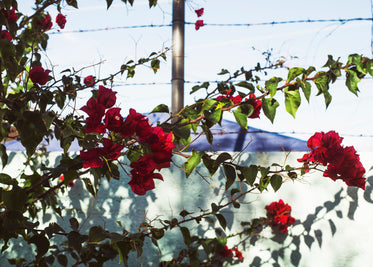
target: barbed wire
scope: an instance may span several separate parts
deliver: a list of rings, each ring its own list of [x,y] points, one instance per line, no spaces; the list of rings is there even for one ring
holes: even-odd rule
[[[338,19],[306,19],[300,20],[278,21],[265,22],[253,23],[204,23],[204,27],[207,26],[230,27],[246,27],[261,26],[276,25],[291,24],[314,23],[318,23],[337,22],[343,24],[354,21],[373,21],[373,18],[369,18],[357,17],[358,18]],[[172,27],[172,23],[168,24],[148,24],[142,25],[120,26],[110,27],[90,29],[85,29],[65,31],[60,30],[48,33],[53,35],[55,34],[78,33],[94,32],[126,29],[149,28],[155,28]],[[194,25],[194,22],[185,22],[185,25]]]

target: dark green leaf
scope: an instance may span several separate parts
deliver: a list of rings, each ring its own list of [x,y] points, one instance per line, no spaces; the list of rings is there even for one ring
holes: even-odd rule
[[[186,244],[189,248],[189,246],[191,243],[191,238],[190,233],[188,228],[184,227],[180,227],[180,229],[182,233],[185,245]]]
[[[348,56],[347,66],[351,64],[356,66],[356,70],[361,73],[366,74],[366,72],[363,67],[362,60],[362,56],[357,54],[352,54]]]
[[[5,145],[1,144],[0,145],[0,157],[2,162],[3,168],[7,165],[8,161],[8,156],[7,154]]]
[[[76,0],[66,0],[66,3],[69,5],[75,7],[73,8],[78,8],[78,5]]]
[[[270,99],[271,98],[263,98],[262,101],[262,108],[264,113],[269,120],[273,123],[276,113],[276,109],[278,108],[279,104],[274,98]]]
[[[227,179],[226,183],[225,190],[228,190],[234,182],[236,178],[236,172],[234,167],[228,164],[223,164],[224,171]]]
[[[346,70],[346,85],[351,92],[356,95],[359,90],[357,85],[360,80],[356,72],[352,70]]]
[[[151,62],[151,68],[153,69],[154,73],[157,73],[158,69],[159,71],[160,65],[160,60],[158,59],[153,59]]]
[[[68,261],[67,256],[62,254],[58,254],[57,257],[57,259],[58,263],[64,267],[67,267]]]
[[[217,123],[221,120],[222,112],[223,111],[219,108],[211,112],[206,110],[203,112],[205,116],[206,124],[209,127],[211,127]]]
[[[311,84],[309,82],[302,80],[297,79],[298,83],[299,81],[300,87],[301,87],[305,97],[307,101],[308,103],[309,101],[309,100],[311,92]]]
[[[90,228],[88,236],[88,240],[91,242],[100,242],[106,239],[107,235],[106,231],[100,226],[94,226]]]
[[[282,183],[282,177],[279,175],[277,174],[273,174],[275,175],[272,175],[270,183],[271,183],[271,185],[275,192],[281,187]]]
[[[109,9],[109,8],[112,4],[113,0],[106,0],[107,4],[107,9]]]
[[[15,185],[13,185],[13,189],[8,191],[2,191],[1,198],[2,201],[5,206],[8,210],[15,210],[22,211],[27,200],[27,194],[25,190],[26,189],[22,189]]]
[[[214,203],[211,203],[211,208],[214,213],[218,211],[219,211],[220,207]]]
[[[373,61],[371,58],[369,61],[368,59],[367,66],[367,70],[371,77],[372,76],[373,78]]]
[[[242,179],[242,180],[245,179],[246,183],[252,186],[253,185],[255,180],[257,176],[258,171],[258,167],[255,165],[250,165],[249,167],[245,166],[241,168],[240,168]],[[240,178],[241,180],[241,177]]]
[[[76,218],[71,218],[69,219],[70,225],[70,226],[73,230],[77,231],[79,227],[79,223]]]
[[[232,158],[232,157],[229,153],[225,152],[224,152],[220,154],[217,158],[215,162],[216,166],[218,166],[224,162],[228,161],[226,160],[231,160]]]
[[[204,152],[197,152],[194,148],[192,151],[192,156],[189,158],[188,158],[187,162],[185,162],[184,166],[186,174],[186,177],[190,177],[189,176],[195,168],[201,161],[201,160],[203,153]]]
[[[254,93],[255,89],[254,85],[251,83],[246,82],[248,81],[242,81],[234,85],[236,86],[243,87],[248,89],[251,91],[248,93],[252,94],[250,93]]]
[[[13,185],[17,186],[18,184],[17,180],[12,178],[12,177],[7,174],[3,173],[0,173],[0,183],[8,185]]]
[[[227,223],[225,217],[221,214],[215,214],[215,215],[218,220],[221,227],[225,230],[226,228]]]
[[[93,195],[91,196],[96,196],[96,193],[94,188],[92,184],[90,179],[88,178],[82,178],[83,181],[86,187],[87,191],[91,194]]]
[[[152,237],[157,240],[161,239],[164,235],[164,230],[151,229]]]
[[[191,214],[191,213],[187,211],[185,209],[183,210],[179,213],[180,216],[185,217],[190,214]]]
[[[75,231],[71,231],[68,235],[68,246],[73,248],[77,251],[80,252],[81,248],[82,248],[82,244],[84,241],[82,237],[79,233]]]
[[[161,104],[159,105],[152,110],[151,113],[157,113],[155,112],[164,113],[169,113],[169,109],[167,105],[163,104]]]
[[[334,235],[335,234],[337,229],[334,222],[330,219],[328,221],[331,229],[332,235],[333,237]]]
[[[46,235],[35,235],[31,237],[29,242],[35,244],[37,248],[36,251],[37,251],[37,255],[36,258],[39,259],[45,254],[48,252],[50,244],[49,240],[44,236]]]
[[[209,83],[208,82],[204,82],[202,85],[199,85],[193,86],[191,91],[190,94],[192,94],[196,92],[202,88],[208,89],[207,88],[209,87]]]
[[[206,154],[205,153],[202,157],[203,162],[207,169],[208,169],[211,176],[217,171],[218,167],[218,166],[215,162],[215,160],[211,159],[211,157]]]

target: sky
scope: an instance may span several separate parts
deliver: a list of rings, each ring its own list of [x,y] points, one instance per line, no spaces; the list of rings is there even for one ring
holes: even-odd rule
[[[201,18],[207,25],[196,31],[193,25],[186,25],[185,36],[185,80],[192,83],[185,83],[185,104],[192,104],[196,96],[188,94],[196,82],[223,80],[228,77],[216,75],[223,68],[233,71],[241,68],[250,69],[256,66],[257,62],[265,64],[264,52],[271,51],[271,60],[284,59],[287,67],[299,66],[303,67],[314,66],[319,70],[326,63],[328,53],[346,63],[348,55],[354,53],[372,57],[372,22],[366,21],[349,22],[344,24],[331,22],[242,27],[222,26],[209,26],[208,23],[235,23],[252,24],[264,22],[311,19],[344,19],[358,17],[372,17],[371,0],[352,1],[348,0],[281,1],[273,0],[260,1],[240,0],[229,1],[217,0],[186,0],[186,22],[195,22],[197,18],[194,10],[204,7],[205,12]],[[58,34],[51,34],[47,51],[48,59],[44,62],[57,72],[72,67],[76,69],[102,62],[81,72],[83,77],[91,74],[102,78],[118,70],[122,64],[130,60],[135,60],[172,45],[171,27],[126,29],[85,32],[75,31],[138,25],[147,25],[170,24],[172,20],[172,1],[160,0],[157,7],[149,9],[147,0],[136,0],[133,7],[127,6],[119,0],[114,0],[111,8],[106,10],[106,0],[78,1],[79,10],[67,6],[62,12],[67,18],[66,28]],[[340,78],[333,84],[330,90],[334,100],[326,111],[323,96],[315,97],[317,91],[314,87],[309,105],[304,98],[295,119],[285,111],[283,100],[279,97],[280,106],[273,124],[262,114],[261,119],[249,120],[249,126],[275,132],[279,132],[307,140],[315,131],[324,131],[335,130],[345,137],[343,144],[355,146],[358,151],[373,151],[373,123],[371,101],[373,94],[373,79],[363,80],[359,85],[359,97],[354,96],[344,84],[346,79]],[[115,78],[114,88],[118,93],[118,105],[126,113],[130,107],[142,113],[151,111],[158,103],[171,104],[171,53],[167,53],[168,58],[156,75],[148,67],[140,67],[136,69],[135,79]],[[90,96],[88,91],[80,96],[77,105],[82,107]],[[286,79],[286,71],[282,70],[268,73],[267,79],[273,76],[281,76]],[[27,8],[27,1],[31,7],[34,0],[24,0],[21,7]],[[54,18],[57,12],[54,7],[47,10]],[[232,114],[226,114],[223,118],[233,120]],[[57,32],[56,25],[50,32]]]

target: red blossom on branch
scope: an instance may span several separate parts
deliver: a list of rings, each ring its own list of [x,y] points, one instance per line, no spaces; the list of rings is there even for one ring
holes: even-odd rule
[[[92,75],[88,75],[90,76],[85,77],[83,82],[84,82],[85,85],[90,87],[94,86],[95,82],[95,77]]]
[[[4,30],[0,32],[2,33],[1,34],[0,39],[6,39],[10,41],[12,41],[12,39],[13,39],[8,31]]]
[[[335,180],[340,179],[344,181],[349,186],[355,186],[364,189],[366,180],[363,176],[365,174],[365,170],[356,151],[352,146],[348,147],[344,147],[341,145],[343,138],[339,136],[339,134],[334,131],[330,131],[326,133],[322,132],[315,133],[307,142],[307,146],[311,149],[311,152],[306,154],[301,158],[297,160],[304,163],[305,168],[308,168],[309,162],[318,163],[328,167],[322,176],[328,177],[335,181]]]
[[[37,25],[44,31],[46,31],[52,28],[53,22],[52,24],[51,18],[49,14],[47,14],[43,19],[39,20],[36,21]]]
[[[282,199],[281,199],[277,202],[273,202],[269,205],[265,206],[265,208],[267,212],[267,217],[269,221],[269,225],[274,229],[278,227],[281,232],[286,233],[288,232],[288,226],[292,225],[295,221],[295,220],[291,215],[291,206],[287,204],[284,203]]]
[[[195,10],[195,12],[197,16],[197,17],[201,17],[204,13],[204,8],[200,8],[200,9]]]
[[[30,78],[33,83],[37,83],[41,85],[45,85],[48,82],[50,70],[44,70],[44,68],[40,66],[35,66],[30,70],[29,75]]]
[[[250,94],[248,100],[246,97],[245,102],[248,104],[252,105],[254,109],[253,113],[248,117],[252,119],[258,118],[260,117],[260,113],[262,106],[262,101],[258,99],[256,101],[255,97],[256,98],[255,94]]]
[[[56,17],[56,22],[61,29],[64,29],[66,22],[66,17],[62,14],[58,14]]]
[[[18,17],[15,12],[15,7],[13,7],[9,10],[7,10],[3,8],[2,11],[4,15],[8,21],[16,22],[18,19]]]
[[[195,23],[195,30],[199,30],[200,28],[200,27],[204,26],[204,21],[202,20],[197,20]]]

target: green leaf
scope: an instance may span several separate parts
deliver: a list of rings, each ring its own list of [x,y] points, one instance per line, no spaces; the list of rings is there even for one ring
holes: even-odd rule
[[[216,166],[218,166],[224,162],[228,160],[231,160],[232,158],[232,157],[229,153],[225,152],[224,152],[220,154],[217,158],[215,162]]]
[[[225,175],[227,179],[225,187],[225,190],[228,190],[234,182],[236,178],[236,172],[234,167],[228,164],[223,164],[223,170],[224,168]]]
[[[185,227],[180,227],[181,232],[183,236],[184,242],[188,247],[190,246],[191,242],[191,238],[189,229]]]
[[[8,185],[12,185],[17,186],[18,184],[17,180],[12,178],[12,177],[7,174],[3,173],[0,173],[0,183]]]
[[[295,115],[299,107],[301,102],[301,98],[298,89],[293,91],[288,90],[288,87],[286,87],[285,90],[285,104],[287,112],[290,113],[295,119]]]
[[[211,208],[213,213],[217,212],[218,210],[219,212],[220,207],[216,204],[215,203],[211,203]]]
[[[82,178],[83,181],[85,185],[87,190],[92,196],[96,196],[96,193],[94,188],[92,184],[90,179],[88,178]]]
[[[2,162],[3,168],[7,165],[8,161],[8,156],[7,154],[5,145],[1,144],[0,145],[0,157]]]
[[[186,173],[186,177],[190,177],[189,176],[195,168],[201,161],[202,156],[204,152],[197,152],[194,148],[192,151],[192,156],[189,158],[188,159],[186,163],[185,161],[184,168]]]
[[[160,60],[158,59],[153,59],[151,62],[151,68],[153,69],[154,73],[157,73],[158,69],[159,71],[160,65]]]
[[[169,113],[169,109],[167,105],[163,104],[161,104],[159,105],[153,109],[150,113],[157,113],[155,112],[162,113]]]
[[[362,58],[362,56],[357,54],[352,54],[348,56],[347,66],[351,64],[356,66],[356,70],[361,73],[366,74],[366,72],[363,67]]]
[[[298,79],[297,80],[299,84],[302,89],[304,95],[307,101],[308,102],[309,102],[311,91],[311,84],[307,81],[302,80]]]
[[[241,174],[239,174],[240,179],[243,180],[245,179],[245,182],[251,186],[253,185],[258,173],[258,167],[255,165],[250,165],[249,167],[245,166],[241,168],[240,169]]]
[[[184,209],[185,210],[182,210],[179,214],[180,216],[184,218],[185,217],[190,214],[193,214],[189,212]]]
[[[77,231],[79,227],[79,223],[76,218],[71,218],[69,219],[70,225],[70,226],[73,230]]]
[[[325,72],[318,72],[315,76],[318,78],[314,79],[314,82],[319,91],[318,94],[318,95],[324,92],[329,90],[329,82],[328,78],[325,74]]]
[[[152,237],[153,238],[157,240],[161,239],[164,235],[164,231],[162,228],[161,230],[155,229],[151,229]]]
[[[358,95],[357,93],[359,90],[357,85],[360,80],[356,72],[352,70],[346,70],[346,85],[351,92],[357,96]]]
[[[80,251],[82,247],[82,243],[84,242],[84,238],[76,231],[72,231],[68,234],[67,239],[68,237],[68,246],[74,248],[77,252],[81,252]]]
[[[226,230],[226,227],[227,223],[225,217],[221,214],[215,214],[215,215],[218,220],[221,227],[225,230]]]
[[[57,259],[58,263],[64,267],[67,267],[68,261],[67,256],[62,254],[58,254],[57,257]]]
[[[5,206],[8,210],[16,210],[20,211],[23,210],[27,200],[27,194],[25,189],[22,189],[15,185],[13,185],[13,189],[8,191],[3,190],[0,196],[1,196],[1,200]]]
[[[327,109],[332,100],[332,98],[331,94],[327,91],[323,92],[325,103]]]
[[[202,88],[208,89],[207,88],[209,87],[209,83],[208,82],[204,82],[202,85],[199,85],[193,86],[191,91],[190,94],[192,94],[196,92]]]
[[[214,175],[218,168],[218,166],[215,162],[215,160],[211,159],[211,157],[206,154],[205,153],[202,157],[203,162],[205,166],[208,170],[211,176]]]
[[[206,110],[203,112],[205,116],[206,124],[209,127],[211,127],[217,123],[221,120],[222,112],[223,111],[219,108],[214,111],[210,112]]]
[[[246,81],[242,81],[234,85],[236,86],[243,87],[250,90],[250,92],[248,93],[251,93],[249,94],[254,93],[255,89],[254,85],[253,84]]]
[[[372,76],[373,78],[373,61],[371,58],[369,61],[368,59],[367,66],[367,70],[371,77]]]
[[[119,262],[120,264],[123,260],[125,266],[127,267],[128,265],[127,261],[128,259],[128,255],[131,250],[131,244],[128,242],[124,241],[120,241],[113,244],[114,250],[115,248],[118,252],[119,256]]]
[[[210,110],[218,101],[217,101],[213,99],[206,99],[203,104],[201,111],[201,113],[206,110]]]
[[[238,109],[237,107],[237,109],[233,111],[234,116],[237,122],[240,126],[242,129],[246,130],[247,128],[247,120],[248,116],[241,112],[240,106]]]
[[[69,5],[75,7],[73,8],[78,8],[78,5],[76,0],[66,0],[66,3]]]
[[[275,192],[281,187],[282,183],[282,176],[278,175],[279,174],[275,174],[273,175],[272,175],[270,183],[271,183],[271,185]]]
[[[100,242],[107,238],[107,234],[105,230],[100,226],[94,226],[90,228],[88,236],[88,241],[93,242]]]
[[[279,105],[278,101],[273,98],[263,98],[262,101],[262,108],[264,113],[269,120],[273,123],[276,113],[276,109],[277,109]]]
[[[291,68],[288,73],[287,82],[288,83],[294,79],[294,78],[298,76],[304,72],[304,69],[303,68],[295,67],[293,68]]]
[[[265,88],[267,89],[270,94],[271,98],[275,95],[277,91],[277,87],[279,82],[282,81],[282,78],[277,77],[273,77],[267,81],[265,81]]]
[[[42,256],[48,252],[50,244],[49,240],[45,237],[46,236],[41,234],[39,235],[35,235],[31,237],[29,243],[33,243],[35,244],[37,248],[36,250],[37,252],[37,257],[36,255],[37,261],[42,257]]]

